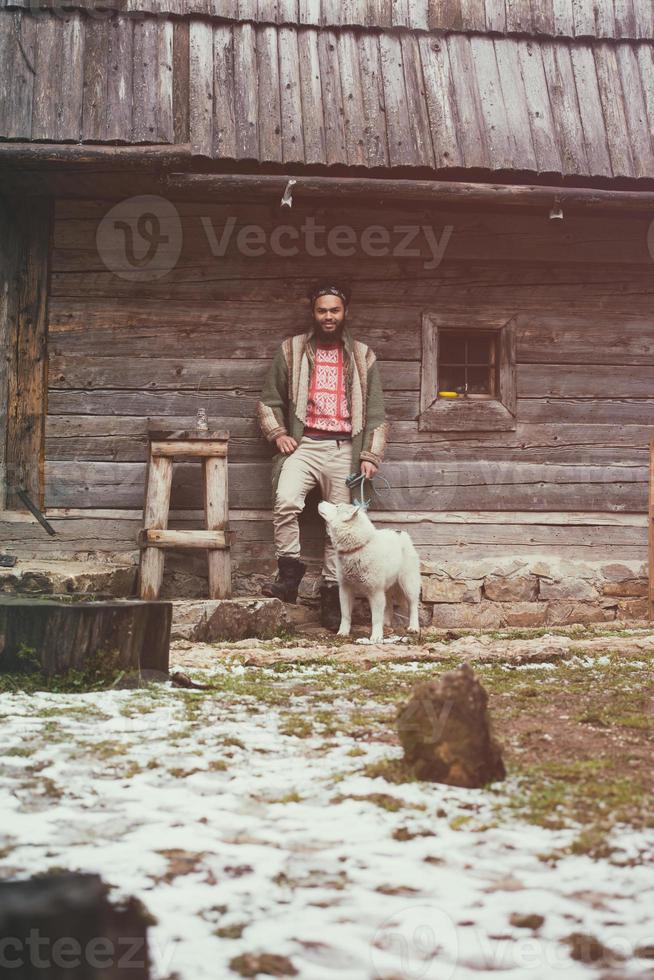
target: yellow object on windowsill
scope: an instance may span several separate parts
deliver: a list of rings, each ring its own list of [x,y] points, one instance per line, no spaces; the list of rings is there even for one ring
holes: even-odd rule
[[[438,391],[438,397],[449,398],[458,398],[459,396],[457,392],[445,391]]]

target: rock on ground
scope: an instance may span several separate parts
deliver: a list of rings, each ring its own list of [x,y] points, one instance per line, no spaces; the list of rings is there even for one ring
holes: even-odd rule
[[[436,680],[426,682],[417,686],[411,699],[398,716],[398,731],[405,754],[405,760],[412,768],[418,778],[468,788],[480,788],[493,781],[504,779],[506,774],[499,745],[492,736],[487,708],[487,694],[467,663],[456,670],[446,673]]]

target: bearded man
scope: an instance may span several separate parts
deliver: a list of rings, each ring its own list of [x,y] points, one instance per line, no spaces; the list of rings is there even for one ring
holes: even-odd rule
[[[315,289],[310,296],[313,324],[308,333],[288,338],[276,353],[257,410],[263,434],[277,449],[273,462],[274,538],[278,569],[277,580],[263,589],[263,594],[294,603],[307,566],[302,562],[298,520],[309,492],[318,485],[323,499],[331,503],[350,502],[350,491],[346,483],[348,476],[360,473],[372,480],[383,459],[387,436],[383,394],[376,356],[368,346],[354,339],[346,325],[349,297],[345,287],[326,282]],[[337,631],[341,619],[335,553],[328,536],[325,545],[321,594],[321,625]]]

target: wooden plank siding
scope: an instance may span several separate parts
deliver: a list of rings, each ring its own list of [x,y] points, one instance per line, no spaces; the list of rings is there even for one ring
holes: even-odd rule
[[[16,295],[15,285],[18,260],[16,245],[17,236],[14,213],[9,201],[5,197],[0,195],[0,510],[4,509],[6,502],[7,478],[7,438],[9,374],[13,367],[10,344],[14,329],[13,325],[15,317]]]
[[[601,513],[512,513],[508,522],[497,512],[449,512],[441,514],[416,513],[402,517],[382,511],[375,513],[375,523],[381,527],[408,529],[423,560],[436,562],[506,557],[528,559],[537,556],[599,562],[647,561],[647,515],[605,515]],[[48,519],[57,533],[55,538],[50,538],[30,515],[0,511],[0,539],[7,550],[24,558],[49,559],[63,554],[86,555],[91,551],[136,558],[136,539],[143,522],[141,511],[89,510],[54,510],[47,511]],[[271,571],[274,565],[271,515],[269,511],[245,511],[233,508],[230,512],[231,555],[238,574],[247,575]],[[317,560],[321,554],[322,538],[318,523],[307,523],[302,527],[303,556]],[[169,526],[181,530],[201,526],[201,512],[172,512]],[[199,577],[207,574],[201,559],[193,567]],[[184,555],[184,570],[190,566]]]
[[[423,559],[539,554],[599,561],[645,560],[647,553],[648,448],[654,423],[654,280],[647,246],[648,218],[567,217],[563,226],[543,216],[439,212],[437,224],[454,226],[442,264],[429,271],[418,257],[329,258],[331,273],[346,277],[353,287],[352,327],[378,354],[392,427],[384,473],[392,485],[377,506],[383,527],[407,521]],[[239,573],[259,571],[272,559],[270,516],[270,448],[260,437],[254,414],[260,387],[272,355],[283,337],[306,328],[308,311],[305,296],[312,281],[324,271],[324,259],[307,255],[246,257],[232,244],[220,258],[210,256],[201,219],[211,222],[218,236],[231,215],[239,226],[260,225],[267,239],[280,224],[300,228],[312,214],[298,207],[278,218],[267,206],[177,203],[185,241],[177,268],[164,277],[136,284],[104,272],[95,251],[95,231],[105,207],[93,201],[57,201],[49,314],[49,380],[45,462],[47,508],[67,549],[85,551],[97,526],[102,548],[131,553],[143,500],[148,420],[177,428],[192,424],[198,407],[205,405],[213,422],[230,431],[230,503],[234,561]],[[419,432],[422,314],[432,307],[456,324],[494,323],[517,317],[517,428],[511,432]],[[396,210],[389,206],[384,215],[357,207],[330,212],[328,225],[350,225],[359,236],[369,224],[402,225],[435,221],[428,209]],[[197,469],[182,465],[176,471],[172,505],[183,528],[202,504],[202,488]],[[321,527],[310,520],[305,528],[308,555],[318,555]],[[30,535],[22,547],[40,548]]]
[[[260,24],[342,28],[349,26],[436,32],[449,31],[576,38],[650,39],[654,32],[654,19],[650,0],[507,0],[219,0],[128,0],[72,0],[66,6],[74,10],[124,11],[132,15],[142,14],[200,16],[228,21],[249,21]],[[0,8],[44,10],[57,6],[56,0],[2,0]]]
[[[46,330],[47,326],[47,289],[49,268],[52,204],[48,199],[34,199],[27,208],[4,209],[3,224],[9,231],[9,240],[4,244],[2,258],[8,264],[0,284],[0,335],[3,365],[0,371],[0,437],[4,443],[0,455],[0,489],[8,507],[21,506],[16,490],[24,489],[38,506],[43,506],[44,425],[45,418],[47,354]]]
[[[654,178],[654,40],[564,39],[556,32],[540,39],[522,37],[517,27],[531,22],[513,2],[507,9],[516,33],[431,34],[413,29],[356,30],[347,26],[306,26],[277,22],[223,20],[107,17],[97,20],[78,13],[32,16],[0,10],[0,52],[10,67],[0,80],[0,138],[36,141],[141,144],[190,144],[193,153],[206,158],[247,163],[411,169],[442,174],[465,167],[490,172],[593,178]],[[415,22],[411,6],[391,5],[394,20]],[[592,11],[575,6],[578,23],[588,24]],[[16,42],[15,29],[23,36],[24,56]],[[264,5],[270,15],[283,5]]]
[[[127,143],[164,144],[175,142],[173,88],[179,113],[185,113],[178,105],[181,91],[188,107],[188,70],[179,42],[189,36],[180,34],[176,60],[173,47],[174,27],[172,20],[151,17],[135,19],[104,15],[96,19],[77,12],[56,15],[45,12],[35,16],[19,11],[1,10],[0,15],[0,138],[49,142]]]

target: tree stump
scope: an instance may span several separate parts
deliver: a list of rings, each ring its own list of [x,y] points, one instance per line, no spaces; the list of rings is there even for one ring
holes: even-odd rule
[[[16,598],[0,600],[0,673],[16,670],[26,650],[34,651],[44,673],[49,676],[66,673],[70,669],[82,669],[88,659],[102,653],[117,653],[116,666],[123,670],[168,673],[172,603],[125,600],[87,601],[80,596],[65,600]]]
[[[150,977],[147,928],[153,921],[135,898],[114,908],[107,899],[108,887],[98,875],[64,873],[25,881],[0,883],[0,934],[3,938],[0,948],[0,974],[20,980],[60,980],[64,977],[77,980],[146,980]]]

